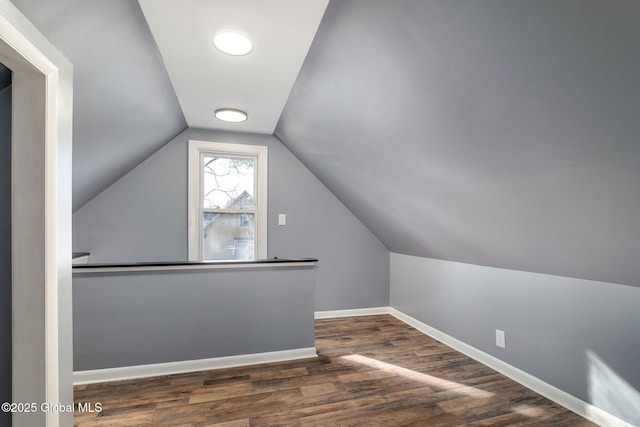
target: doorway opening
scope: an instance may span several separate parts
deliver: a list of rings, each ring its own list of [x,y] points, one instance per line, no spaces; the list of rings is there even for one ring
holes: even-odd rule
[[[10,242],[10,273],[11,299],[1,298],[11,304],[11,398],[2,400],[10,402],[73,403],[71,336],[71,173],[72,91],[72,66],[10,2],[3,2],[0,12],[0,62],[11,71],[10,134],[10,161],[8,175],[10,179],[10,203],[0,203],[0,228],[6,223],[2,221],[3,206],[10,209],[10,239],[0,238],[0,260],[5,242]],[[11,413],[13,426],[47,425],[53,427],[73,425],[72,413],[36,411]],[[7,327],[4,323],[0,314],[0,328]],[[0,185],[6,185],[6,179]]]

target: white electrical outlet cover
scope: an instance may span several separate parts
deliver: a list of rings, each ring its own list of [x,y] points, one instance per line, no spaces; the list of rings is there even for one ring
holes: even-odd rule
[[[496,328],[496,346],[503,348],[506,348],[506,341],[505,332],[500,330],[497,330]]]

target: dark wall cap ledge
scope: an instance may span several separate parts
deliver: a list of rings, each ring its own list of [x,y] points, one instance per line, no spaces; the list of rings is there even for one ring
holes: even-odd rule
[[[319,261],[314,258],[273,258],[274,259],[246,260],[214,261],[169,261],[147,262],[123,263],[98,263],[74,265],[72,268],[74,273],[106,272],[119,271],[143,271],[166,270],[187,270],[191,269],[240,268],[304,266],[313,265]]]

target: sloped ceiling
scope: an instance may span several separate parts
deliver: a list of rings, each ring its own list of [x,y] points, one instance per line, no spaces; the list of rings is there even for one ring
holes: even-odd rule
[[[640,56],[640,3],[636,1],[562,0],[514,1],[510,0],[350,1],[331,1],[275,133],[391,251],[419,256],[640,286]]]
[[[274,130],[324,13],[328,0],[194,0],[138,0],[160,52],[189,127],[267,134],[272,135]],[[223,31],[238,32],[248,37],[255,46],[249,55],[232,56],[219,51],[212,42],[215,35]],[[213,112],[220,108],[234,108],[244,110],[249,118],[242,123],[226,123],[215,118]]]
[[[16,5],[74,65],[74,142],[73,203],[75,211],[189,126],[214,129],[272,134],[329,0],[239,0],[232,2],[221,0],[88,0],[15,0]],[[240,31],[254,39],[255,49],[249,56],[233,57],[215,49],[212,42],[213,36],[223,30]],[[247,122],[230,124],[215,119],[212,114],[217,108],[241,108],[250,114]]]
[[[640,117],[640,3],[635,0],[604,2],[600,0],[332,0],[274,132],[392,252],[640,286]],[[74,205],[77,209],[187,126],[160,55],[136,0],[11,0],[74,63]]]
[[[157,48],[148,28],[138,2],[131,0],[11,0],[15,5],[74,66],[73,169],[73,207],[75,211],[137,165],[187,127],[186,123]]]

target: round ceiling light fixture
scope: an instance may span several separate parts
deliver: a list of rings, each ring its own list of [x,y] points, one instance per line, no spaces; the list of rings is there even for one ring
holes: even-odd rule
[[[243,111],[235,109],[225,108],[223,109],[219,109],[215,111],[214,115],[217,119],[225,122],[234,123],[238,123],[246,121],[248,117],[247,113]]]
[[[226,54],[237,56],[247,55],[253,50],[253,46],[250,40],[245,36],[239,33],[231,31],[225,31],[217,34],[214,38],[213,42],[217,49]]]

